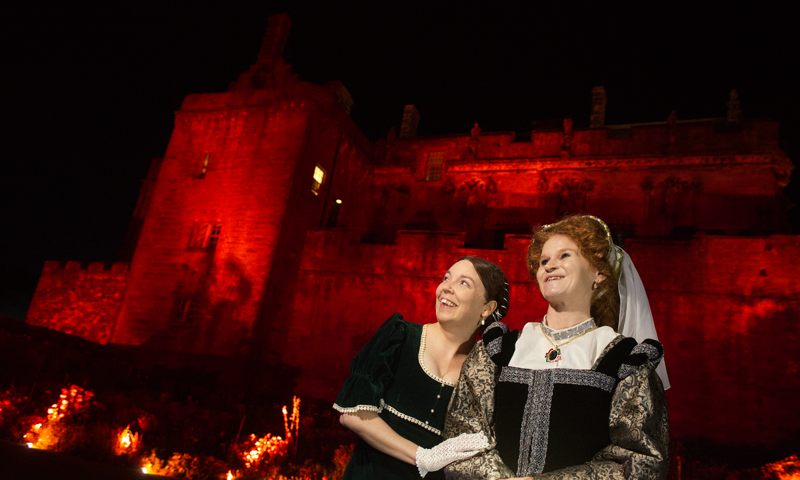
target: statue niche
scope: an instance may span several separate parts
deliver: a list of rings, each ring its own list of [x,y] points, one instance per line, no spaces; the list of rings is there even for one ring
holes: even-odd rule
[[[594,191],[594,183],[589,180],[581,180],[573,178],[566,178],[553,183],[553,193],[557,194],[555,208],[556,218],[560,218],[566,215],[585,212],[586,208],[586,200],[588,192]]]
[[[643,182],[643,189],[648,195],[646,218],[649,218],[647,236],[690,237],[694,231],[695,223],[694,215],[695,211],[695,197],[700,188],[698,184],[676,176],[670,176],[654,184],[650,181]]]
[[[474,178],[461,183],[457,189],[455,201],[456,205],[464,205],[461,209],[461,215],[462,219],[461,226],[462,231],[466,232],[466,245],[476,245],[480,243],[487,211],[489,189],[485,182]]]

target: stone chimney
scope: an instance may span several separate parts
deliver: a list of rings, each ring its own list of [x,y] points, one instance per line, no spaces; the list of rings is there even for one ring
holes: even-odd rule
[[[288,37],[291,26],[291,21],[287,13],[272,15],[268,18],[267,31],[263,38],[257,61],[235,81],[229,84],[229,91],[252,89],[264,89],[291,85],[297,82],[297,74],[291,73],[291,66],[285,63],[282,56]]]
[[[288,38],[291,25],[290,17],[285,13],[271,15],[268,19],[267,30],[263,38],[261,47],[258,56],[257,63],[272,63],[277,59],[281,58]]]
[[[600,127],[604,126],[605,120],[605,111],[607,100],[605,91],[603,86],[597,86],[592,89],[592,107],[590,121],[590,127]]]
[[[741,103],[739,99],[737,90],[733,89],[730,93],[730,98],[727,104],[728,109],[727,114],[727,122],[732,123],[738,124],[742,122],[743,118],[743,112],[741,107]]]
[[[415,137],[417,133],[417,129],[420,118],[420,114],[417,108],[413,105],[406,105],[404,109],[402,123],[399,136],[401,138],[408,138]]]

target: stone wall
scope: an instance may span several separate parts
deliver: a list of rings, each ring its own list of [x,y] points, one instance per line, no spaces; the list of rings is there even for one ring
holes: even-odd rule
[[[626,246],[647,288],[672,385],[668,393],[673,435],[677,438],[705,437],[724,443],[780,442],[790,439],[800,422],[792,394],[800,389],[796,348],[800,323],[800,279],[794,272],[794,259],[800,258],[800,238],[796,236],[745,237],[699,236],[687,242],[630,240]],[[477,250],[463,248],[465,233],[399,232],[396,245],[359,244],[357,231],[311,231],[308,236],[290,322],[280,331],[288,346],[284,361],[300,369],[299,393],[332,400],[348,373],[349,362],[385,319],[397,311],[414,323],[434,322],[434,291],[443,273],[462,255],[476,255],[501,264],[511,284],[511,304],[506,323],[519,330],[527,321],[538,321],[548,308],[535,286],[529,282],[524,262],[528,236],[507,236],[504,250]]]
[[[103,263],[92,263],[82,266],[79,261],[62,263],[48,260],[44,267],[26,318],[27,323],[45,327],[81,337],[102,344],[108,343],[115,323],[127,284],[128,263],[115,263],[107,269]]]

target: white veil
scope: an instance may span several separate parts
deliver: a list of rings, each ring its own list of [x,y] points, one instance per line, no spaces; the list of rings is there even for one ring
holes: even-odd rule
[[[639,343],[648,338],[658,340],[656,329],[646,293],[640,277],[630,258],[623,249],[615,245],[609,236],[609,241],[611,245],[610,260],[611,265],[615,267],[619,275],[619,285],[620,307],[618,332],[627,337],[632,337]],[[663,358],[655,370],[661,379],[665,390],[671,387]]]

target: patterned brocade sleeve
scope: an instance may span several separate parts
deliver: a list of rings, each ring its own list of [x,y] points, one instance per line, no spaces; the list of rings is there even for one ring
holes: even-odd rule
[[[591,462],[543,474],[536,474],[534,479],[561,480],[604,479],[665,479],[668,471],[669,423],[666,399],[661,381],[655,371],[655,365],[648,361],[618,384],[612,400],[610,419],[610,433],[612,444],[597,453]]]
[[[514,477],[514,472],[504,465],[498,453],[495,449],[496,441],[493,430],[494,420],[494,393],[498,369],[487,353],[484,343],[478,341],[465,362],[456,389],[452,395],[444,428],[444,435],[447,439],[463,433],[485,433],[490,445],[489,449],[468,459],[452,463],[444,469],[446,478],[460,480],[483,479],[493,480]]]

